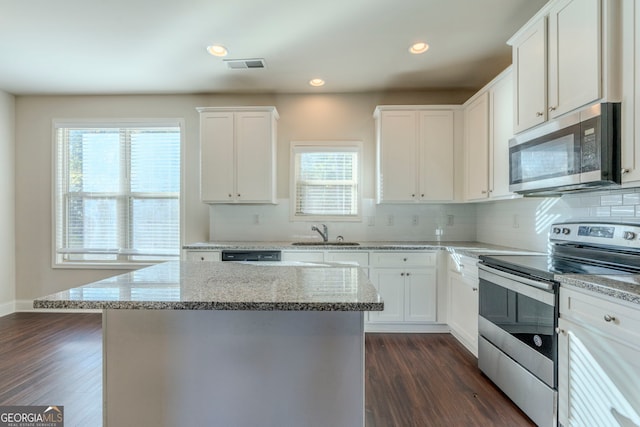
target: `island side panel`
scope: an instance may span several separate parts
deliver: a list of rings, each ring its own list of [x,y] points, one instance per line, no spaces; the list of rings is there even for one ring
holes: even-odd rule
[[[231,311],[149,310],[104,310],[103,315],[104,367],[104,426],[109,427],[128,425],[149,426],[203,425],[248,426],[364,426],[364,329],[362,312]]]

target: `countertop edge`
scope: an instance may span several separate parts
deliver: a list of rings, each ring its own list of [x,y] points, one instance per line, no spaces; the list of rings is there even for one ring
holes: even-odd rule
[[[33,305],[34,309],[86,309],[117,310],[121,309],[132,310],[204,310],[227,311],[318,311],[335,312],[358,311],[362,312],[371,311],[383,311],[384,306],[383,302],[373,303],[323,303],[313,302],[309,303],[301,302],[134,302],[100,301],[78,302],[47,300],[34,300]]]
[[[621,280],[621,279],[630,276],[621,275],[619,279],[616,276],[598,275],[556,275],[555,278],[560,284],[560,286],[570,286],[581,289],[612,298],[616,300],[625,302],[640,306],[640,285]],[[640,276],[633,276],[637,277],[640,283]]]

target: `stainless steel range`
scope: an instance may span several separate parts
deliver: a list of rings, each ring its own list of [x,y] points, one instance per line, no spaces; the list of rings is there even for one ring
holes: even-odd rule
[[[549,255],[525,255],[481,256],[479,266],[479,334],[478,367],[539,426],[557,426],[557,349],[558,285],[553,276],[560,274],[640,274],[640,224],[568,222],[552,225],[549,233],[550,251]]]

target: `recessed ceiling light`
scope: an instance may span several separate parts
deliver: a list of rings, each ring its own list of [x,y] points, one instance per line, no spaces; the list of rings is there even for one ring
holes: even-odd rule
[[[315,78],[311,80],[310,79],[309,83],[311,86],[318,87],[322,86],[326,83],[325,82],[323,79],[317,78]]]
[[[423,42],[415,42],[409,49],[409,51],[413,54],[420,54],[425,52],[429,49],[429,45],[427,43]]]
[[[207,50],[210,54],[214,56],[223,57],[227,55],[228,53],[227,49],[223,46],[219,45],[211,45],[207,47]]]

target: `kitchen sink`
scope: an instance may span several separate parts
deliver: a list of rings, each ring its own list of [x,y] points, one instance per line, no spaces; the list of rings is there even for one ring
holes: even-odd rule
[[[293,242],[292,245],[297,246],[359,246],[360,244],[356,242],[351,242],[338,241],[334,242]]]

